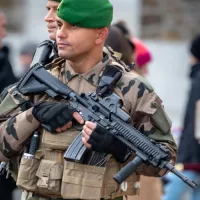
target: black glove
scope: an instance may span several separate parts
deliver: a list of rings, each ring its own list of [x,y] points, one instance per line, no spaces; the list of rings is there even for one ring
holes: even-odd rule
[[[66,103],[56,102],[41,102],[35,105],[34,106],[32,112],[33,116],[37,119],[46,130],[50,132],[55,132],[57,128],[63,127],[64,125],[73,120],[73,118],[72,114],[77,111],[73,107]]]
[[[97,126],[91,135],[89,140],[88,141],[89,145],[90,143],[91,145],[92,150],[99,152],[111,154],[115,157],[118,162],[125,162],[129,156],[130,154],[130,153],[126,145],[120,141],[111,134],[104,128],[97,124]]]

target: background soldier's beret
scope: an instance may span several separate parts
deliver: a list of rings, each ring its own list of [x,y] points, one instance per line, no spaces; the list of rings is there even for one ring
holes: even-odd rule
[[[86,28],[102,28],[107,26],[111,24],[113,17],[113,7],[109,0],[62,0],[57,12],[58,17],[67,22],[73,25]]]
[[[50,1],[55,1],[60,3],[62,0],[47,0]]]

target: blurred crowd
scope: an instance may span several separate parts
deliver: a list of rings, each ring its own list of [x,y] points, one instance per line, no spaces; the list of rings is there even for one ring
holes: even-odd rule
[[[172,130],[173,133],[178,145],[178,156],[177,163],[175,167],[188,177],[200,184],[200,115],[200,35],[192,40],[188,51],[190,55],[190,66],[188,66],[190,73],[188,77],[191,81],[190,86],[190,91],[188,94],[188,101],[186,106],[185,104],[185,113],[182,126]],[[157,59],[152,55],[151,51],[140,38],[136,38],[129,28],[125,21],[122,20],[117,22],[110,27],[110,32],[105,44],[111,47],[113,50],[122,54],[122,60],[132,69],[132,73],[136,73],[145,78],[149,71],[149,65],[153,59]],[[129,200],[187,200],[200,200],[200,188],[192,189],[178,178],[171,173],[170,173],[162,178],[142,177],[141,182],[141,189],[140,196],[136,197],[125,197]],[[6,15],[0,12],[0,94],[4,88],[18,81],[29,69],[37,44],[30,41],[21,47],[20,52],[19,59],[21,66],[21,73],[17,78],[15,75],[9,59],[11,48],[8,46],[4,46],[2,41],[7,36],[6,25]],[[12,192],[15,188],[15,182],[9,175],[3,174],[0,177],[0,198],[3,200],[12,200]],[[48,6],[48,13],[45,19],[47,23],[50,39],[54,40],[55,38],[53,30],[55,27],[55,17],[52,8]]]

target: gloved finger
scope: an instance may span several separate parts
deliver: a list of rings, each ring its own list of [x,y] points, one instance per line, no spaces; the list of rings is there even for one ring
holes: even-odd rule
[[[52,121],[52,119],[57,122],[61,120],[59,119],[60,120],[56,120],[57,115],[58,117],[57,113],[59,112],[60,113],[62,112],[62,108],[58,105],[60,104],[54,104],[53,106],[49,105],[45,105],[45,107],[40,109],[41,110],[37,113],[41,113],[43,114],[39,117],[46,121],[47,124],[51,119]],[[61,124],[58,124],[58,126],[56,128],[60,127],[59,125],[61,125]],[[62,125],[62,126],[64,125],[62,122]]]
[[[72,127],[72,122],[70,122],[68,123],[63,126],[56,129],[56,132],[60,133],[63,132],[67,131],[68,129]]]
[[[90,136],[92,134],[93,130],[87,127],[87,125],[84,125],[83,127],[84,133],[85,131],[87,135],[88,134]]]
[[[83,129],[82,131],[82,137],[85,138],[86,142],[87,141],[91,138],[90,137]]]
[[[73,116],[67,112],[63,111],[62,114],[62,116],[65,121],[65,123],[69,123],[68,122],[73,120]]]
[[[48,124],[48,126],[50,126],[52,131],[56,131],[56,129],[60,128],[60,127],[55,119],[52,119],[50,120],[44,124]]]
[[[61,128],[57,128],[56,131],[57,133],[61,133],[62,131],[62,129]]]
[[[66,119],[64,116],[58,115],[55,120],[57,121],[57,123],[58,127],[62,127],[68,123],[69,121],[69,119]]]
[[[96,123],[90,121],[86,121],[85,124],[87,127],[94,131],[97,125]]]
[[[73,123],[72,125],[72,121],[71,121],[67,123],[67,127],[68,129],[72,127]]]
[[[81,115],[77,112],[74,112],[73,115],[74,119],[80,124],[84,124],[84,120]]]
[[[66,108],[69,114],[70,112],[71,116],[74,112],[77,112],[77,109],[73,108],[73,106],[71,106],[71,105],[67,103],[66,105],[65,103],[66,107]]]
[[[66,123],[63,127],[61,127],[62,132],[67,131],[68,128]]]
[[[82,140],[83,144],[88,148],[91,148],[91,145],[87,143],[86,139],[83,137]]]
[[[97,142],[90,137],[88,141],[87,142],[90,146],[91,144],[91,149],[95,150],[96,151],[101,152],[99,148],[99,146],[98,142]]]
[[[38,107],[37,110],[37,115],[40,119],[44,119],[49,120],[51,117],[51,112],[49,112],[52,108],[51,109],[51,105],[47,105],[49,106],[42,107]]]
[[[105,134],[107,131],[105,128],[98,124],[97,123],[96,129],[95,127],[94,132],[97,132],[101,134]]]
[[[102,135],[94,131],[93,133],[92,131],[92,135],[91,133],[90,138],[96,141],[97,142],[101,142],[102,141],[104,137],[102,137]]]

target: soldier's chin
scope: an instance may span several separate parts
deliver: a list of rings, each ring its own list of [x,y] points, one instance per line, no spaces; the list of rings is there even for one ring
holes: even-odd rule
[[[70,59],[74,57],[68,54],[63,50],[64,51],[60,50],[59,49],[58,55],[59,53],[59,57],[69,60],[72,60]]]
[[[56,32],[49,32],[49,39],[54,40],[52,41],[56,41]]]

